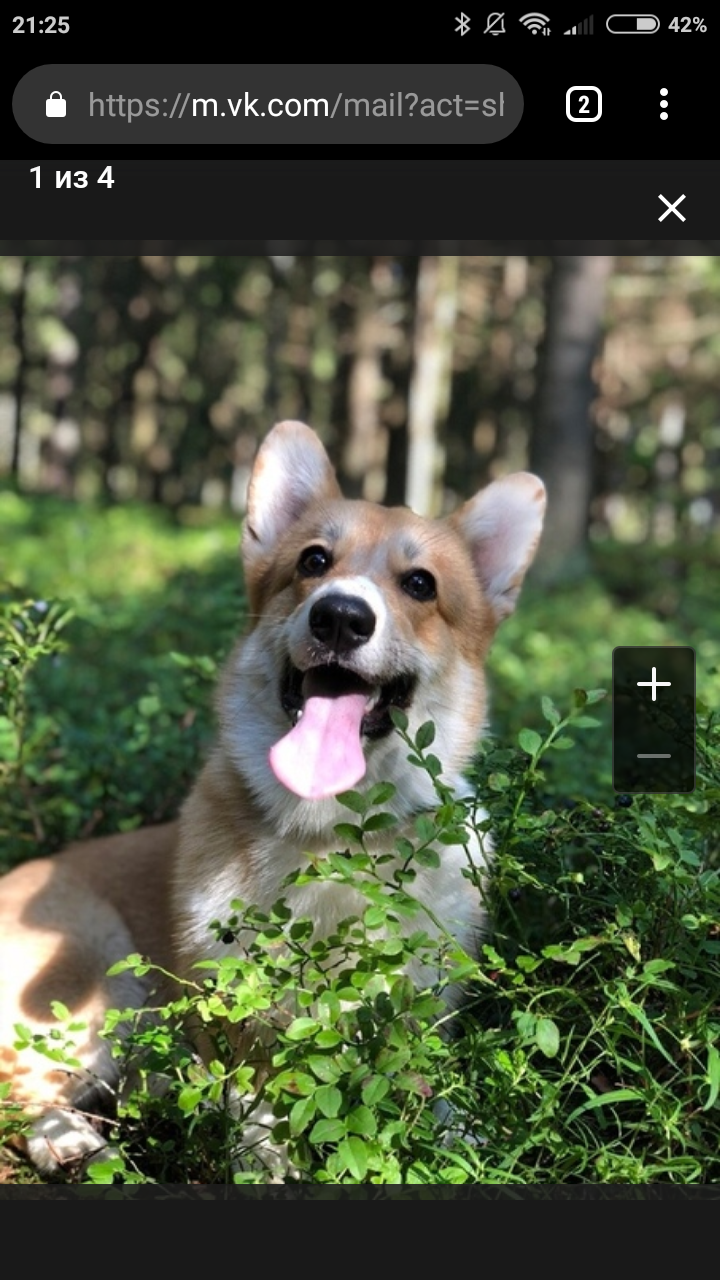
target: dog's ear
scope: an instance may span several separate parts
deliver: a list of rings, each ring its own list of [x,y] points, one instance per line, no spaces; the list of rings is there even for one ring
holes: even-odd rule
[[[546,501],[545,487],[537,477],[521,471],[493,482],[450,517],[450,521],[458,530],[470,549],[477,576],[498,622],[513,611],[526,572],[534,557],[541,533]]]
[[[289,420],[274,426],[261,446],[252,469],[248,492],[247,515],[243,532],[242,549],[246,562],[267,554],[280,538],[303,513],[311,502],[340,497],[341,493],[335,474],[327,454],[314,431],[303,423]]]

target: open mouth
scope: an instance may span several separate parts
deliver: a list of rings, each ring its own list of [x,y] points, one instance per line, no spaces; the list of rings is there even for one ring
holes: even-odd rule
[[[355,674],[335,663],[313,667],[304,673],[294,666],[289,666],[281,684],[280,701],[294,726],[302,717],[307,699],[311,697],[339,698],[347,694],[364,694],[366,702],[360,725],[361,736],[374,740],[387,735],[393,728],[389,713],[391,708],[406,710],[411,703],[416,681],[414,676],[403,675],[383,684],[372,685]]]
[[[366,766],[361,739],[376,740],[389,734],[393,727],[390,712],[392,708],[405,710],[411,703],[416,681],[414,676],[404,675],[385,683],[374,685],[336,663],[314,666],[305,672],[290,666],[284,676],[280,690],[281,703],[294,727],[271,748],[269,762],[275,776],[293,793],[307,799],[316,799],[335,795],[354,786],[364,775]]]

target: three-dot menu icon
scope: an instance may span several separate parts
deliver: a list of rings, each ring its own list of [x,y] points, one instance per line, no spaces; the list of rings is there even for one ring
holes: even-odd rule
[[[690,792],[695,787],[695,651],[688,646],[619,646],[613,650],[613,784],[616,790],[631,793],[654,792]]]

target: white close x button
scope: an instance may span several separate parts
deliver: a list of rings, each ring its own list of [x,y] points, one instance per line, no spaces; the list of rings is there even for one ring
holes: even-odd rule
[[[667,206],[666,210],[659,217],[658,221],[663,221],[671,212],[682,221],[686,221],[685,217],[678,210],[677,206],[686,198],[684,194],[677,198],[673,204],[664,195],[660,194],[658,198]]]

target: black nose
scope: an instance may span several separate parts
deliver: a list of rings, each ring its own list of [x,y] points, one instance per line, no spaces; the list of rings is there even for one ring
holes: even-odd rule
[[[340,654],[346,653],[366,643],[374,632],[376,621],[373,611],[364,599],[331,592],[325,595],[312,606],[309,618],[309,624],[312,635],[335,653]]]

